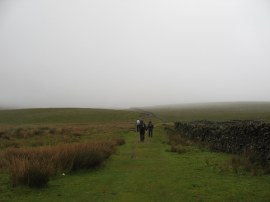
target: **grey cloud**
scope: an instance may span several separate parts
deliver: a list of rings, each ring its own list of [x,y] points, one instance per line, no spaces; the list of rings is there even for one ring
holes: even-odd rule
[[[208,0],[204,1],[196,0],[186,1],[172,0],[104,1],[97,0],[89,1],[78,1],[0,0],[0,106],[37,107],[97,107],[122,108],[136,106],[157,105],[175,103],[229,101],[270,101],[270,56],[270,2],[265,0],[228,0]]]

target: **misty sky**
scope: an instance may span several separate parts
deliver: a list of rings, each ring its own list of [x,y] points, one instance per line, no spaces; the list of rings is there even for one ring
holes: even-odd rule
[[[0,107],[81,107],[120,108],[183,103],[231,101],[270,101],[270,0],[131,0],[0,0]]]

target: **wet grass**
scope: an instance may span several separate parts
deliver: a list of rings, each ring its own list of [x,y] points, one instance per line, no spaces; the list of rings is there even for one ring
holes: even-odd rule
[[[57,108],[53,109],[30,109],[8,110],[0,110],[0,125],[9,124],[17,124],[15,125],[24,124],[64,124],[62,123],[69,124],[74,124],[78,123],[80,124],[99,123],[120,122],[133,121],[139,116],[138,112],[123,110],[98,109],[63,108]]]
[[[270,175],[259,175],[255,176],[249,172],[237,173],[229,169],[221,169],[219,165],[227,162],[233,157],[228,154],[212,152],[209,150],[195,146],[188,142],[184,144],[185,151],[175,152],[170,152],[171,146],[167,144],[166,134],[163,129],[163,125],[156,126],[154,130],[154,134],[152,139],[147,137],[144,143],[139,143],[139,136],[134,130],[134,123],[139,113],[133,111],[131,117],[129,113],[117,121],[117,116],[113,118],[116,122],[106,121],[110,118],[88,118],[97,120],[90,123],[86,122],[82,123],[75,119],[72,123],[63,122],[68,120],[63,118],[55,123],[50,120],[42,124],[38,121],[25,121],[24,123],[17,120],[13,121],[5,122],[1,127],[8,130],[11,129],[30,127],[66,128],[67,131],[73,131],[80,137],[78,142],[90,140],[103,139],[107,139],[111,137],[123,137],[126,143],[122,146],[117,148],[115,153],[97,168],[86,170],[79,170],[69,173],[64,176],[60,174],[54,176],[50,179],[46,188],[40,189],[35,189],[24,186],[20,186],[12,187],[7,171],[0,171],[0,202],[27,201],[55,201],[59,202],[80,201],[158,201],[270,201]],[[73,132],[66,132],[68,140],[72,136]],[[38,135],[42,140],[49,134]],[[54,133],[55,137],[62,134]],[[166,112],[168,116],[170,112]],[[102,115],[106,116],[106,112]],[[22,141],[23,138],[17,140]]]
[[[240,103],[219,103],[197,104],[174,105],[155,107],[149,108],[145,108],[145,110],[153,113],[165,122],[185,121],[206,120],[215,121],[238,120],[263,120],[270,121],[270,102],[264,102],[252,103],[246,102],[248,103],[242,102],[244,103],[238,102]]]
[[[248,173],[242,174],[236,173],[229,171],[222,171],[216,167],[214,163],[221,163],[226,161],[231,157],[228,154],[218,153],[197,149],[193,149],[181,154],[168,152],[170,146],[164,143],[165,132],[160,128],[154,131],[154,135],[153,139],[147,138],[145,143],[140,143],[138,134],[134,132],[125,133],[126,144],[118,148],[117,152],[99,169],[88,171],[79,171],[70,175],[60,176],[56,177],[50,181],[46,189],[38,190],[22,187],[16,187],[11,189],[6,182],[7,178],[5,174],[2,174],[0,190],[2,201],[269,201],[270,197],[270,176],[265,175],[259,176],[254,176]],[[207,158],[210,163],[206,163]]]

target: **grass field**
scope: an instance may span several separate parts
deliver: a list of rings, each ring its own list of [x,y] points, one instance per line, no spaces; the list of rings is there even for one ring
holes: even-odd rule
[[[265,120],[270,121],[270,102],[237,102],[235,103],[212,103],[204,104],[206,103],[198,104],[173,105],[154,107],[148,107],[143,109],[153,113],[165,122],[183,121],[206,120],[216,121],[233,120]]]
[[[35,146],[52,145],[60,143],[64,143],[77,142],[90,139],[109,138],[113,136],[118,136],[119,132],[125,132],[134,129],[136,119],[140,116],[139,112],[120,110],[90,109],[24,109],[20,110],[0,110],[0,150],[9,147]]]
[[[12,130],[12,128],[38,128],[43,127],[67,129],[72,132],[50,134],[46,133],[38,136],[22,138],[12,137],[14,141],[22,142],[20,148],[36,137],[45,142],[49,135],[51,140],[58,137],[60,142],[64,140],[60,138],[66,135],[65,139],[71,139],[76,133],[80,138],[73,140],[77,142],[100,138],[123,137],[127,143],[122,146],[118,147],[115,153],[98,168],[73,172],[65,176],[61,175],[53,177],[49,182],[48,187],[41,189],[35,189],[24,186],[11,187],[8,175],[4,170],[0,172],[0,202],[25,201],[98,201],[220,201],[270,201],[270,175],[259,175],[255,176],[251,173],[247,172],[236,173],[230,170],[221,170],[220,166],[227,162],[231,155],[222,153],[217,153],[195,146],[181,154],[169,152],[170,147],[167,142],[163,124],[156,118],[144,112],[134,111],[97,110],[85,109],[59,109],[55,110],[39,109],[40,113],[36,110],[32,110],[18,111],[0,111],[0,124],[3,130]],[[151,118],[155,123],[154,135],[152,139],[146,137],[146,142],[140,144],[138,135],[134,130],[135,120],[141,116],[147,121]],[[170,111],[164,112],[164,118],[168,121],[176,119],[180,116],[175,115]],[[65,117],[71,113],[71,117]],[[5,114],[9,117],[5,120]]]
[[[17,125],[26,124],[77,124],[105,123],[122,122],[128,122],[133,121],[140,115],[136,112],[124,110],[95,109],[71,108],[57,108],[53,109],[32,109],[10,110],[0,110],[0,125],[9,124]]]

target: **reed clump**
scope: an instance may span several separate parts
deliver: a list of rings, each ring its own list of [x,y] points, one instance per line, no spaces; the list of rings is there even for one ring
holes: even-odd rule
[[[92,168],[99,165],[115,151],[116,145],[122,145],[123,140],[102,140],[97,141],[92,141],[70,144],[61,144],[53,146],[30,148],[9,148],[1,154],[5,163],[2,167],[5,167],[9,173],[12,186],[21,185],[26,185],[30,187],[42,187],[47,186],[50,177],[64,172],[67,173],[75,170]]]

